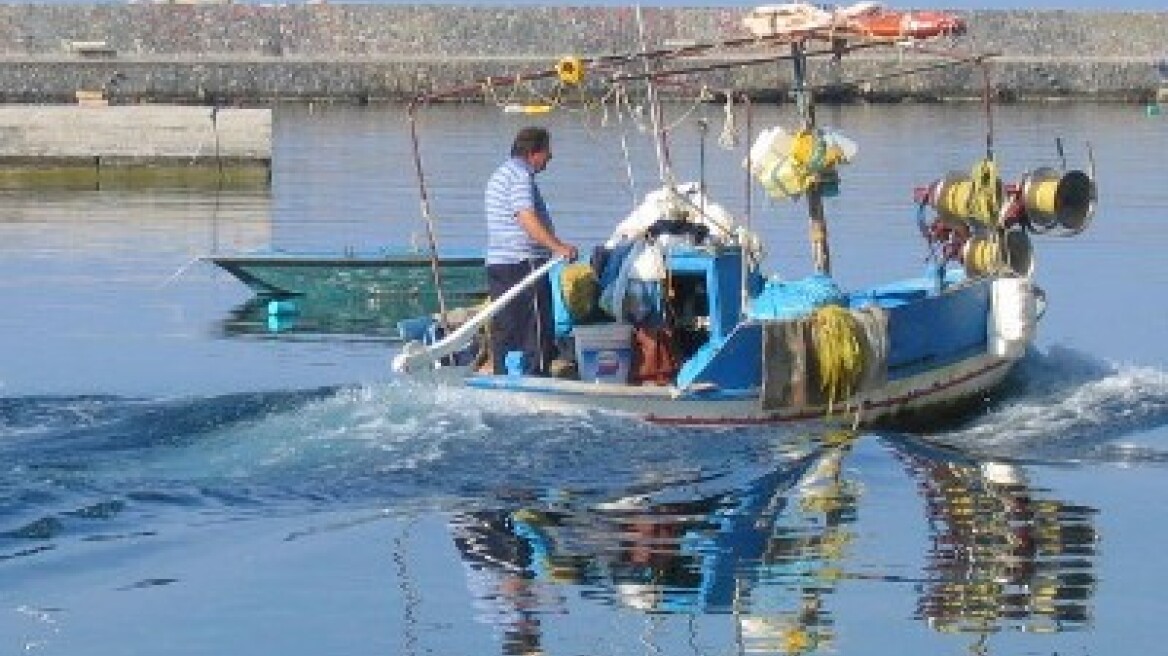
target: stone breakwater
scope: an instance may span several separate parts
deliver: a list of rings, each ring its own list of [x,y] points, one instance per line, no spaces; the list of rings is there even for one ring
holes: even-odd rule
[[[0,106],[0,188],[57,187],[90,189],[116,187],[166,186],[227,187],[266,187],[270,184],[272,108],[215,108],[149,104],[89,107],[76,105],[8,105]]]
[[[583,56],[627,52],[637,39],[634,10],[620,7],[558,7],[526,8],[318,4],[293,6],[128,4],[124,5],[0,5],[0,101],[12,103],[74,102],[77,90],[103,90],[112,102],[258,103],[281,99],[361,101],[410,99],[423,90],[461,84],[482,76],[550,66],[566,53]],[[1064,98],[1143,101],[1153,98],[1163,83],[1158,65],[1168,53],[1168,12],[979,11],[959,13],[970,23],[969,33],[955,40],[962,49],[997,52],[992,81],[1000,96],[1019,99]],[[815,83],[836,87],[839,93],[877,99],[977,97],[984,87],[980,73],[965,66],[855,84],[885,72],[891,56],[856,53],[836,64],[820,63],[810,70]],[[724,8],[645,9],[644,14],[649,44],[677,44],[746,36],[740,22],[744,10]],[[760,94],[782,92],[789,83],[788,67],[774,65],[713,72],[708,82]]]

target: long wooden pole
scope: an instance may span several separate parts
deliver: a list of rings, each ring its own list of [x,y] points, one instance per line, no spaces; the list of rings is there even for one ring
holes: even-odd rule
[[[826,217],[824,211],[821,189],[818,182],[813,182],[807,191],[810,240],[814,265],[817,272],[826,275],[831,275],[831,266]],[[806,86],[806,73],[807,55],[802,42],[791,43],[791,57],[794,67],[794,80],[797,107],[803,121],[803,129],[814,130],[816,126],[813,92]]]
[[[417,127],[417,115],[418,101],[414,100],[408,108],[408,113],[413,159],[420,197],[421,211],[425,222],[432,278],[439,308],[439,323],[445,332],[448,328],[447,309],[444,295],[437,245],[436,231],[432,214],[420,149]]]

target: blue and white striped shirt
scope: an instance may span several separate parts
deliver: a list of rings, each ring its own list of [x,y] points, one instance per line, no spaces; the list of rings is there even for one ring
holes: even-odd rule
[[[521,158],[512,157],[497,168],[488,181],[485,191],[485,202],[487,234],[486,264],[520,263],[529,259],[550,257],[550,251],[533,240],[518,222],[517,215],[523,209],[534,209],[548,231],[554,231],[553,225],[530,166]]]

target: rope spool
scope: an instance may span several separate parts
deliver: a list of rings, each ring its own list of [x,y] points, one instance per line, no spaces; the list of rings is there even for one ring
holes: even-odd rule
[[[974,220],[988,227],[992,227],[996,224],[1002,198],[1001,182],[996,165],[991,159],[986,158],[976,163],[970,174],[952,172],[936,182],[930,195],[931,204],[940,214],[950,217]]]
[[[952,172],[936,182],[930,195],[932,206],[943,216],[957,218],[968,218],[969,201],[972,184],[968,177],[960,173]]]
[[[987,275],[997,272],[1002,267],[1002,252],[997,239],[981,236],[975,236],[967,240],[962,250],[962,263],[968,275],[976,277]]]
[[[1028,223],[1035,231],[1044,232],[1056,228],[1060,228],[1060,233],[1067,236],[1077,234],[1085,229],[1094,213],[1095,185],[1089,176],[1081,171],[1073,170],[1062,173],[1047,167],[1042,167],[1027,174],[1022,181],[1022,195]]]
[[[555,68],[557,76],[560,82],[566,85],[573,86],[577,86],[581,84],[584,78],[585,69],[585,65],[582,59],[576,56],[565,56],[558,61]]]
[[[845,308],[835,305],[826,305],[816,309],[811,316],[811,329],[821,386],[827,400],[829,414],[835,404],[849,399],[858,389],[864,373],[864,352],[860,342],[862,329],[855,317]]]
[[[1027,233],[1019,228],[1000,232],[992,236],[975,236],[966,241],[962,249],[962,263],[968,275],[976,277],[997,274],[1007,269],[1020,276],[1031,277],[1035,264],[1032,246]]]

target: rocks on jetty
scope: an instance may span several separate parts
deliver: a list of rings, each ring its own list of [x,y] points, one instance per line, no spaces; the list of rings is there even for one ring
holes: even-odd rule
[[[630,7],[497,7],[430,5],[301,4],[297,5],[124,4],[120,5],[0,5],[0,102],[72,102],[78,89],[105,89],[111,102],[256,103],[278,99],[405,100],[425,89],[525,67],[546,67],[565,54],[593,55],[627,51],[637,42],[635,13]],[[1044,11],[958,11],[970,28],[956,43],[971,50],[997,52],[994,82],[1008,97],[1148,100],[1160,86],[1155,64],[1165,56],[1168,12]],[[702,42],[747,34],[740,21],[749,4],[739,8],[648,8],[643,11],[649,43]],[[980,76],[950,70],[877,81],[863,91],[871,98],[977,96],[981,90]],[[726,71],[719,82],[741,89],[764,91],[783,87],[788,81],[781,66]],[[887,59],[856,53],[830,69],[810,71],[826,81],[869,77],[886,65]]]

